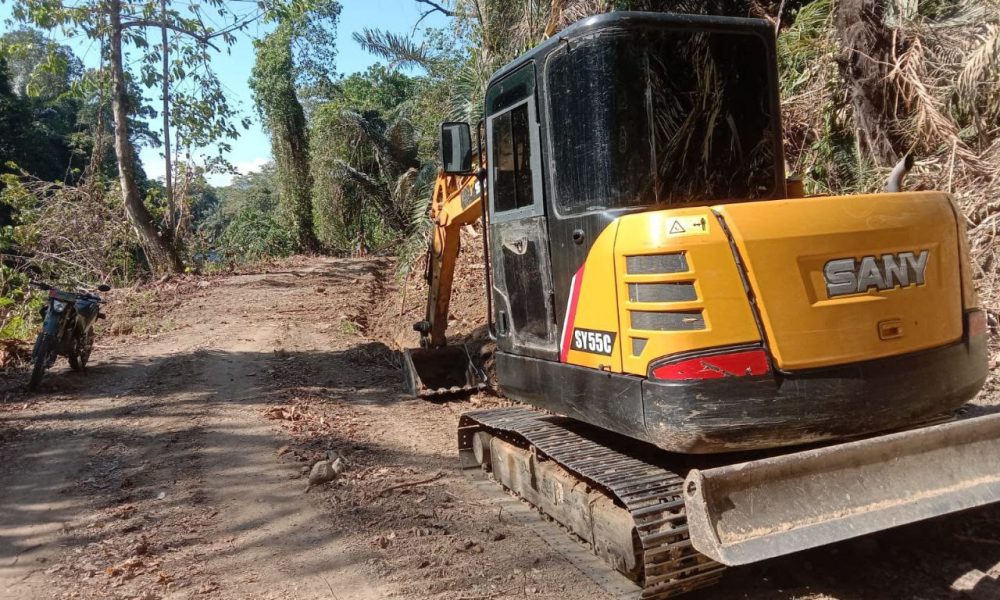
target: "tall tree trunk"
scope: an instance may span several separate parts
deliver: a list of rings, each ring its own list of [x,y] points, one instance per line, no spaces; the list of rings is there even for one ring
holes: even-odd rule
[[[270,136],[278,174],[281,210],[292,226],[299,249],[309,252],[318,251],[319,245],[314,228],[312,197],[313,180],[310,172],[307,124],[304,111],[295,91],[295,66],[293,61],[291,24],[281,23],[276,30],[257,43],[256,60],[250,82]]]
[[[860,140],[880,165],[889,166],[897,162],[907,148],[906,140],[896,124],[902,116],[903,108],[888,78],[894,55],[903,49],[893,47],[897,43],[890,28],[885,25],[885,4],[880,0],[843,0],[837,3],[835,24],[840,40],[841,51],[838,61],[841,73],[847,83]]]
[[[168,34],[166,26],[167,20],[167,0],[161,0],[161,18],[164,23],[161,27],[162,45],[162,113],[165,172],[165,189],[167,204],[167,217],[165,221],[165,227],[176,240],[177,231],[175,226],[176,210],[173,183],[170,130],[169,99],[169,55]]]
[[[274,133],[284,138],[283,140],[273,140],[273,144],[285,145],[285,149],[277,158],[282,203],[291,217],[293,226],[300,248],[308,252],[317,252],[320,246],[315,234],[312,201],[312,193],[313,181],[310,170],[307,129],[304,112],[297,98],[289,98],[291,115],[286,120],[285,126],[277,129]]]
[[[109,0],[108,4],[111,29],[112,107],[114,122],[114,144],[124,205],[130,223],[135,230],[152,269],[157,273],[177,273],[183,271],[184,266],[170,238],[169,230],[161,236],[141,199],[135,176],[135,160],[128,130],[128,99],[122,52],[121,0]]]

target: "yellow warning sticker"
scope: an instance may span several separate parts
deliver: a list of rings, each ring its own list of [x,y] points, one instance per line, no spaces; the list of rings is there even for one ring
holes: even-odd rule
[[[667,219],[667,234],[671,236],[684,235],[704,235],[709,233],[709,221],[707,217],[702,216],[686,217]]]

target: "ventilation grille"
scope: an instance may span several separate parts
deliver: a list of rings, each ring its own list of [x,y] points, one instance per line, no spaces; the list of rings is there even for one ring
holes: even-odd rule
[[[697,300],[697,294],[693,283],[632,283],[628,284],[629,292],[629,301],[634,302],[684,302]]]
[[[682,273],[689,271],[688,266],[684,252],[674,253],[653,255],[631,256],[626,256],[626,270],[628,274],[637,275],[662,274]]]
[[[632,355],[637,357],[641,355],[646,346],[648,339],[644,338],[632,338]]]
[[[636,330],[659,331],[677,331],[700,330],[706,329],[702,311],[669,312],[631,311],[631,327]]]

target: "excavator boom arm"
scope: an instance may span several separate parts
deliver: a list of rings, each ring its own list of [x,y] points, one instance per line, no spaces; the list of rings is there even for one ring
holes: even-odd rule
[[[428,256],[428,295],[424,320],[414,326],[421,334],[421,345],[430,348],[443,347],[446,343],[446,334],[452,287],[457,259],[461,244],[461,227],[479,220],[482,216],[482,203],[481,184],[476,175],[447,175],[443,171],[438,174],[430,207],[430,215],[433,225],[433,229]]]
[[[430,205],[430,216],[434,227],[429,247],[426,275],[428,290],[424,319],[413,326],[421,335],[421,348],[404,351],[404,369],[411,394],[421,397],[475,390],[485,387],[485,375],[474,363],[468,350],[464,345],[448,346],[446,335],[452,288],[461,241],[461,228],[478,220],[483,216],[482,183],[477,174],[451,175],[442,170],[438,175]]]

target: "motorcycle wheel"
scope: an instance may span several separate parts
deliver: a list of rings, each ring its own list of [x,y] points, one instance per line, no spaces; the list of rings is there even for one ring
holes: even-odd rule
[[[93,330],[89,329],[82,337],[74,336],[71,349],[67,356],[71,369],[75,371],[81,370],[85,368],[92,350],[93,342]]]
[[[79,349],[81,345],[81,341],[77,338],[75,336],[71,343],[71,347],[66,355],[70,366],[71,370],[78,371],[82,369],[79,358]]]
[[[40,383],[43,376],[48,366],[48,359],[53,350],[54,339],[50,336],[43,333],[38,336],[32,353],[33,359],[33,367],[31,376],[28,387],[29,391],[35,391]]]
[[[92,328],[87,330],[87,331],[83,346],[80,353],[80,359],[81,367],[86,368],[89,361],[89,358],[92,352],[94,343],[94,331]]]

